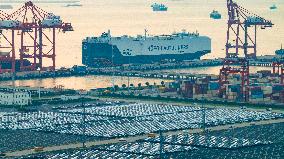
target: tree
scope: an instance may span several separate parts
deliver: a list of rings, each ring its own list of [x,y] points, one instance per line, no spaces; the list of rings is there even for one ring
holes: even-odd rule
[[[142,84],[140,83],[138,83],[138,87],[141,88]]]
[[[125,88],[126,88],[126,84],[122,84],[122,87]]]
[[[114,91],[118,90],[119,88],[119,86],[118,85],[114,85]]]
[[[134,84],[130,84],[130,87],[134,87]]]
[[[150,85],[149,82],[147,82],[144,84],[148,87]]]
[[[165,82],[163,81],[161,81],[161,85],[164,86]]]

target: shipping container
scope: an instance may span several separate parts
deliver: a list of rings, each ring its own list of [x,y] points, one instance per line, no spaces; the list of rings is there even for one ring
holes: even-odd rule
[[[271,76],[271,71],[269,70],[260,70],[262,71],[258,71],[256,72],[261,74],[261,77],[264,77]]]
[[[209,90],[218,90],[220,86],[219,82],[209,82]]]
[[[228,86],[226,88],[227,92],[240,92],[241,90],[241,86],[238,84],[230,84],[225,86]]]
[[[263,99],[263,94],[258,94],[256,95],[251,95],[251,99],[259,99],[259,98]]]
[[[196,94],[207,94],[208,86],[208,84],[196,84],[194,85],[194,89],[193,93]]]
[[[278,93],[284,90],[284,85],[282,84],[276,84],[272,85],[272,92],[274,93]]]
[[[262,91],[260,86],[253,86],[249,88],[249,94],[253,96],[254,95],[258,96],[256,95],[262,95],[263,97],[263,91]]]

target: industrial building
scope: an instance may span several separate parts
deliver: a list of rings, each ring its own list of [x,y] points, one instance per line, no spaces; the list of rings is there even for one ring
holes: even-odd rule
[[[21,105],[19,106],[29,105],[31,102],[31,94],[30,96],[29,92],[10,91],[5,91],[7,92],[3,91],[5,92],[0,92],[0,104],[3,105]]]
[[[78,95],[62,95],[60,96],[61,100],[66,101],[72,100],[76,100],[80,98],[80,96]]]

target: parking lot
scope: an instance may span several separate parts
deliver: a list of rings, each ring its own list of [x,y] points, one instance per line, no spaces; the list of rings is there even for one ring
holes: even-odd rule
[[[152,132],[163,131],[168,131],[188,129],[201,128],[203,123],[203,111],[200,107],[164,105],[152,104],[137,103],[133,104],[118,105],[104,106],[97,106],[85,108],[85,114],[83,108],[66,109],[60,110],[57,112],[41,112],[19,113],[3,113],[0,117],[0,129],[21,130],[26,129],[34,131],[49,132],[65,134],[84,135],[105,138],[109,138],[118,137],[138,135]],[[227,109],[219,108],[213,109],[204,109],[205,113],[205,123],[207,127],[221,125],[264,120],[283,118],[284,114],[270,112],[268,111],[263,112],[238,109]]]
[[[283,158],[284,142],[283,134],[284,123],[276,123],[278,124],[261,125],[239,128],[205,133],[207,134],[187,134],[165,135],[162,136],[162,147],[160,144],[160,135],[153,138],[148,138],[128,143],[120,143],[97,146],[83,150],[74,150],[52,153],[45,153],[35,156],[40,157],[53,159],[66,158],[71,159],[82,158],[84,159],[91,158],[156,158],[160,157],[177,159],[184,158],[196,158],[200,159],[207,158],[230,158],[234,159],[241,158]],[[22,158],[34,158],[33,154]],[[253,133],[259,133],[262,135],[256,135]]]
[[[3,139],[0,146],[2,152],[19,150],[32,148],[35,146],[50,146],[64,144],[69,144],[78,143],[83,141],[95,141],[113,138],[127,137],[145,134],[152,132],[162,132],[198,129],[202,128],[203,124],[203,113],[205,113],[205,124],[207,128],[224,125],[242,123],[262,121],[268,121],[272,119],[284,119],[283,113],[277,113],[269,111],[256,111],[241,109],[213,108],[208,108],[202,109],[199,105],[189,106],[181,106],[161,104],[131,103],[115,104],[117,103],[109,103],[104,105],[98,104],[88,104],[85,110],[81,107],[77,106],[59,107],[46,111],[28,112],[24,113],[16,112],[1,112],[0,117],[0,128]],[[231,141],[236,143],[233,145],[240,145],[241,141],[248,142],[248,145],[254,145],[254,139],[228,139],[225,134],[225,141]],[[263,144],[268,140],[259,140],[255,142]],[[218,139],[213,137],[212,142]],[[15,140],[6,140],[9,138]],[[178,145],[181,146],[189,146],[187,145]],[[228,145],[228,142],[223,142]],[[150,142],[154,144],[156,142]]]

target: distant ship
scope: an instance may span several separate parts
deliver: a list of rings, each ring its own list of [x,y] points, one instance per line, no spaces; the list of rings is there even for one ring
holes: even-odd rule
[[[81,4],[69,4],[65,5],[65,7],[81,7],[83,5]]]
[[[280,49],[275,51],[275,54],[280,56],[284,56],[284,48],[283,50],[282,45],[281,43],[281,48]]]
[[[103,66],[107,65],[110,66],[111,64],[118,65],[132,63],[139,63],[141,64],[159,62],[169,60],[174,61],[178,61],[198,59],[202,56],[211,52],[211,39],[206,36],[200,36],[199,33],[188,33],[185,30],[179,33],[174,33],[170,35],[150,36],[146,36],[146,30],[145,32],[145,36],[139,35],[136,37],[131,37],[126,35],[118,37],[111,37],[110,31],[102,33],[101,37],[89,37],[85,38],[82,42],[82,63],[87,66]]]
[[[11,5],[0,5],[0,9],[13,9],[13,6]]]
[[[153,11],[167,11],[168,7],[167,7],[163,4],[159,4],[155,3],[151,5]]]
[[[272,10],[277,9],[277,7],[274,3],[271,7],[270,5],[270,9]]]
[[[210,13],[210,18],[215,19],[221,19],[221,15],[218,11],[214,10]]]

